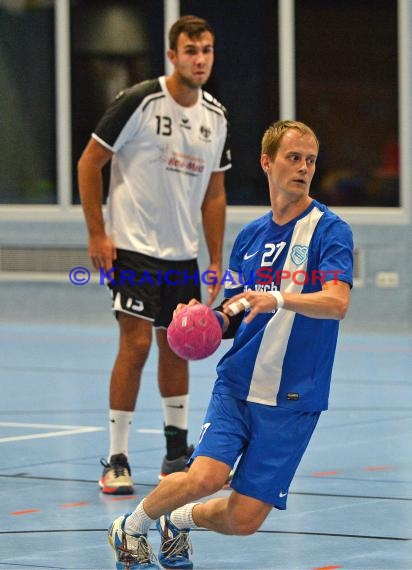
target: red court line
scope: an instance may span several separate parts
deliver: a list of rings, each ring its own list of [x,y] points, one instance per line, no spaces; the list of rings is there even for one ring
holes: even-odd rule
[[[386,471],[391,470],[394,468],[390,465],[383,465],[379,466],[368,466],[363,468],[364,471]]]
[[[333,566],[320,567],[312,569],[313,570],[334,570],[342,568],[342,566],[335,565],[331,565]]]
[[[75,502],[73,503],[68,503],[60,505],[61,508],[70,508],[74,507],[85,506],[89,505],[89,502]]]
[[[10,513],[11,515],[15,515],[15,516],[28,514],[32,513],[39,512],[39,509],[25,509],[27,510],[15,511]]]

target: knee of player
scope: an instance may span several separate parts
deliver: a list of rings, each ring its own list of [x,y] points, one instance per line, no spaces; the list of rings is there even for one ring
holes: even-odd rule
[[[130,347],[131,352],[136,354],[137,359],[141,356],[145,357],[148,355],[151,345],[151,339],[146,338],[142,337],[138,337],[138,338],[133,339],[132,345]]]
[[[131,365],[139,365],[143,364],[146,359],[150,349],[151,344],[151,340],[144,337],[137,336],[133,338],[128,338],[122,337],[120,343],[120,351],[122,358],[130,362]]]
[[[143,368],[145,363],[147,359],[148,352],[142,350],[128,351],[120,350],[117,356],[116,363],[116,368],[119,368],[124,371],[133,376],[136,373],[140,373]]]
[[[242,513],[232,513],[230,517],[230,527],[233,535],[242,536],[246,536],[251,535],[257,532],[261,525],[261,521],[249,518]]]
[[[188,489],[191,494],[194,498],[200,498],[208,496],[216,492],[222,488],[222,483],[215,480],[214,476],[209,472],[198,472],[192,476],[189,469],[187,480]]]

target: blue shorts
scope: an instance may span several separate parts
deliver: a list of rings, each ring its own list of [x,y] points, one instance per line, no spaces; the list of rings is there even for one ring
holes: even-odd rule
[[[231,487],[239,493],[273,505],[279,509],[285,509],[289,487],[319,418],[321,412],[305,412],[244,401],[227,395],[213,393],[202,427],[198,443],[191,458],[202,456],[210,457],[227,464],[232,468],[240,457],[232,482]]]

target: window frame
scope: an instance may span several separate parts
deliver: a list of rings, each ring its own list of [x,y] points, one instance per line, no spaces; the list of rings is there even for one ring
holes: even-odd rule
[[[55,0],[56,131],[57,203],[50,205],[21,204],[0,205],[0,220],[15,221],[66,221],[79,220],[83,216],[81,206],[72,204],[71,108],[70,93],[70,0]],[[412,169],[408,159],[412,154],[412,112],[410,102],[412,102],[412,39],[408,31],[412,26],[412,4],[407,0],[397,0],[398,20],[398,57],[400,169],[400,207],[341,207],[331,208],[351,224],[377,225],[406,225],[411,223]],[[278,3],[279,46],[279,118],[288,118],[295,117],[295,79],[294,0],[283,0]],[[250,205],[228,206],[227,215],[228,222],[247,222],[267,211],[268,207]],[[164,0],[164,20],[165,34],[173,21],[179,16],[179,0]],[[165,65],[166,73],[170,71],[169,63],[165,56]]]

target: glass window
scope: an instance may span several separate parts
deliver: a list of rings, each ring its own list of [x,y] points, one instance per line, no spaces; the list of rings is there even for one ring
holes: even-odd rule
[[[227,174],[226,184],[228,203],[232,205],[252,204],[257,205],[269,204],[267,185],[260,166],[260,145],[264,130],[278,118],[278,64],[277,3],[272,0],[238,0],[234,2],[205,2],[201,0],[180,0],[181,14],[195,14],[204,18],[210,23],[216,33],[216,57],[213,73],[205,89],[209,91],[228,109],[231,128],[231,143],[233,167]]]
[[[320,139],[321,149],[316,176],[312,188],[312,195],[330,206],[399,206],[397,35],[397,1],[387,0],[295,0],[296,32],[296,117],[314,127]]]
[[[93,131],[104,112],[119,91],[126,87],[146,79],[162,75],[164,67],[163,0],[110,0],[71,0],[71,16],[72,122],[73,192],[73,203],[78,204],[79,200],[76,172],[76,164]],[[108,167],[105,172],[105,188],[107,193]]]
[[[0,136],[0,204],[29,204],[56,203],[55,111],[54,44],[54,9],[50,2],[23,3],[19,2],[9,2],[0,4],[0,119],[1,123]]]

